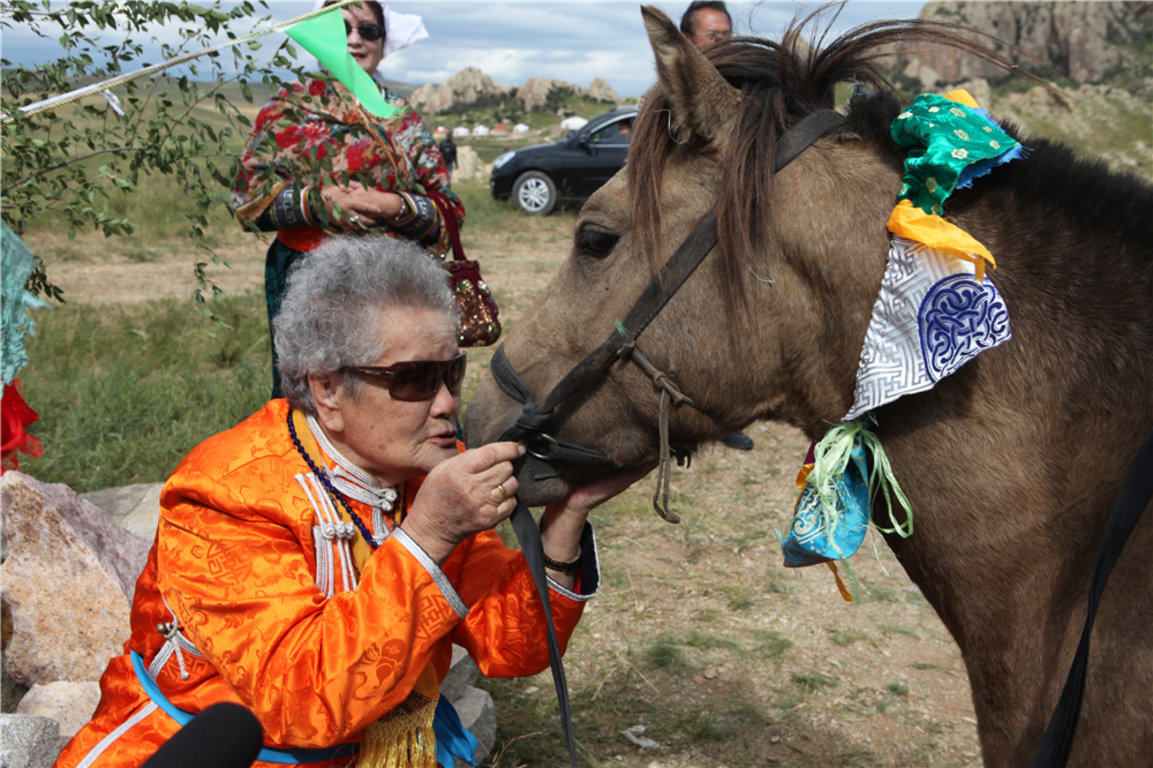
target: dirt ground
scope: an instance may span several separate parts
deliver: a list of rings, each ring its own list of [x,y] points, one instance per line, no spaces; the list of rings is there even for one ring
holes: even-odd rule
[[[716,446],[673,475],[674,506],[684,521],[675,527],[659,519],[650,507],[654,478],[647,478],[610,506],[594,512],[605,582],[571,643],[566,662],[582,758],[591,764],[661,768],[740,766],[978,766],[981,762],[969,689],[959,652],[945,629],[879,538],[872,533],[851,564],[865,589],[856,603],[842,601],[828,568],[784,569],[775,531],[787,532],[796,491],[793,479],[807,445],[796,430],[776,424],[754,424],[746,431],[755,441],[754,451],[742,452]],[[502,231],[464,231],[469,257],[480,259],[509,329],[568,252],[573,216],[560,214]],[[51,276],[73,302],[116,303],[161,298],[182,299],[191,293],[193,254],[172,252],[145,262],[120,257],[95,240],[89,257],[51,263],[53,243],[42,238],[29,243],[50,261]],[[502,730],[494,766],[541,765],[505,742],[560,741],[540,720],[557,708],[548,674],[492,686]],[[239,234],[220,250],[232,268],[210,267],[210,275],[229,293],[261,289],[264,246],[254,235]],[[470,377],[480,377],[492,350],[477,350],[471,354]],[[621,731],[638,725],[657,746],[643,749]],[[506,724],[519,707],[539,713]]]

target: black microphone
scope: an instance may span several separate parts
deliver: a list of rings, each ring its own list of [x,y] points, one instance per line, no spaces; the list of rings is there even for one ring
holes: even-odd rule
[[[263,731],[259,721],[246,707],[230,702],[222,702],[211,706],[198,714],[165,743],[143,764],[142,768],[250,768],[262,747]]]

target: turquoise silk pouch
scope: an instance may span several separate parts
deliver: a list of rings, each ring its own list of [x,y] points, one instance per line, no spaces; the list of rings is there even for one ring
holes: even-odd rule
[[[868,465],[865,446],[857,438],[846,456],[842,471],[834,473],[820,487],[808,462],[803,473],[808,475],[796,503],[792,528],[782,542],[785,567],[799,567],[848,558],[859,549],[867,532],[870,519]]]

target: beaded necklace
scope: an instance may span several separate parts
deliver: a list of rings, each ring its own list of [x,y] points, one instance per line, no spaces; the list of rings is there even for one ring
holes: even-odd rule
[[[336,490],[329,479],[326,472],[322,472],[307,453],[298,437],[293,422],[292,411],[290,408],[287,420],[288,430],[296,450],[306,463],[310,470],[320,481],[332,499],[338,502],[348,514],[361,533],[371,550],[375,551],[379,546],[363,521],[353,510],[343,495]]]

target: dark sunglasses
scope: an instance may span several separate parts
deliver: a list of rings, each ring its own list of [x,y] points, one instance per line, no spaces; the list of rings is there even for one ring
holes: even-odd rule
[[[367,41],[377,41],[384,37],[385,31],[383,27],[374,23],[362,22],[356,27],[361,38]],[[347,20],[344,23],[346,30],[346,36],[351,34],[353,28]]]
[[[406,361],[380,367],[343,367],[342,372],[370,378],[389,388],[392,399],[412,402],[430,400],[436,396],[442,381],[454,396],[460,393],[466,367],[466,353],[462,352],[447,361]]]

